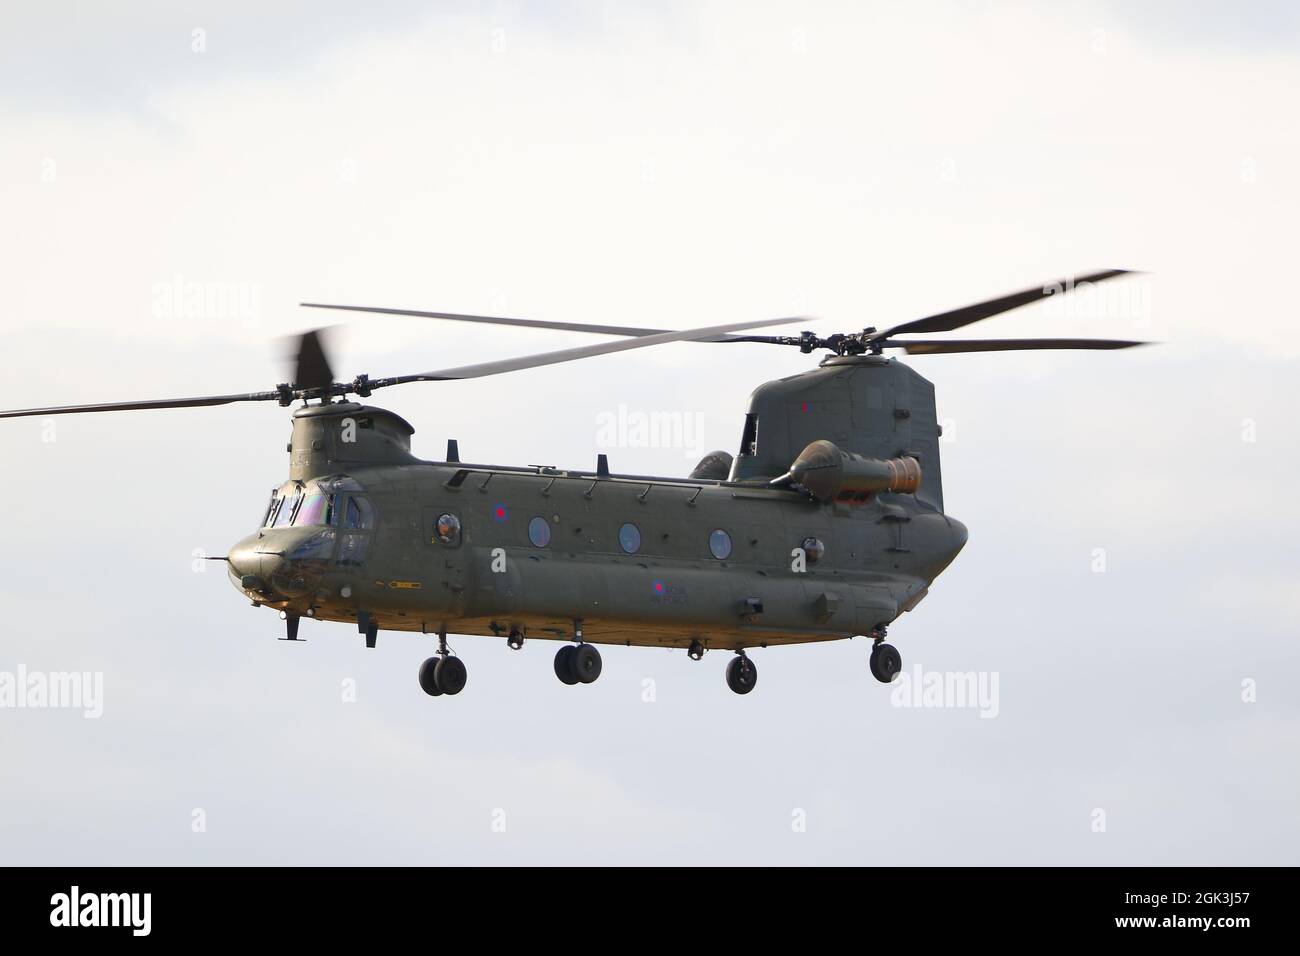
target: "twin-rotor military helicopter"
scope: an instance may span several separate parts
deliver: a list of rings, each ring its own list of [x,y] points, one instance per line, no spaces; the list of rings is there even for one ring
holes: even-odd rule
[[[696,661],[712,648],[732,651],[725,680],[738,695],[752,691],[758,676],[749,649],[866,636],[871,638],[870,671],[884,683],[901,671],[901,656],[885,639],[888,625],[917,605],[967,541],[967,528],[944,512],[934,388],[928,380],[882,351],[897,348],[914,355],[1032,349],[1121,349],[1144,343],[1099,339],[924,340],[899,336],[949,331],[1081,286],[1123,276],[1127,270],[1107,270],[1052,283],[880,330],[830,335],[769,336],[737,332],[803,320],[781,318],[680,331],[310,303],[311,307],[618,336],[615,341],[417,374],[337,382],[317,330],[301,335],[293,380],[266,392],[2,411],[0,418],[213,406],[244,402],[302,403],[293,413],[288,479],[276,486],[259,527],[224,556],[232,583],[256,606],[279,610],[289,641],[297,640],[301,618],[351,623],[374,648],[380,629],[437,635],[438,649],[419,669],[419,684],[430,696],[455,695],[467,685],[466,665],[448,648],[447,634],[496,636],[518,650],[528,638],[559,641],[554,673],[566,685],[595,682],[602,670],[601,645],[681,647]],[[465,463],[451,440],[443,461],[423,461],[410,452],[411,425],[393,412],[350,400],[399,384],[467,379],[684,341],[776,344],[829,352],[814,369],[761,385],[751,395],[737,454],[711,452],[685,478],[614,474],[602,454],[594,471]]]

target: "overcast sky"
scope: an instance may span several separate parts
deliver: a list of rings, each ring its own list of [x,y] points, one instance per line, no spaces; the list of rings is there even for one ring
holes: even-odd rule
[[[104,713],[0,708],[0,863],[1300,863],[1297,442],[1296,223],[1300,215],[1300,20],[1291,4],[1055,4],[453,3],[159,3],[7,5],[0,14],[0,405],[7,407],[268,389],[285,378],[282,336],[336,319],[296,308],[309,299],[674,328],[806,313],[821,334],[886,325],[1087,269],[1147,269],[1101,295],[1041,305],[980,325],[978,335],[1091,335],[1159,339],[1161,347],[1128,352],[933,356],[907,360],[937,385],[947,510],[970,527],[970,544],[924,602],[890,629],[907,669],[997,675],[997,717],[968,708],[904,709],[868,674],[865,640],[755,652],[761,682],[747,698],[726,690],[725,655],[609,648],[599,683],[575,690],[554,679],[551,643],[452,638],[470,673],[455,700],[426,698],[415,678],[432,640],[385,633],[373,651],[346,625],[304,623],[305,645],[282,644],[276,616],[247,606],[217,565],[195,574],[195,549],[218,555],[251,529],[286,470],[287,413],[270,405],[0,423],[6,485],[0,670],[102,672]],[[814,363],[792,350],[682,344],[472,382],[414,385],[381,396],[416,427],[415,451],[435,459],[454,436],[466,460],[589,467],[606,450],[616,471],[685,475],[699,448],[598,448],[600,415],[627,410],[699,416],[702,446],[735,449],[749,391]],[[339,375],[415,372],[596,340],[584,336],[357,317],[332,335]],[[195,284],[207,298],[193,309],[171,291]]]

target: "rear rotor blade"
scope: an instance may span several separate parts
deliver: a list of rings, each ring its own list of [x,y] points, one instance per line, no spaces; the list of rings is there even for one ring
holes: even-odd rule
[[[0,410],[0,418],[31,417],[83,413],[201,407],[255,401],[275,401],[281,398],[279,391],[244,394],[173,399],[150,400],[127,402],[61,406],[12,410]]]
[[[1131,270],[1113,269],[1067,278],[954,310],[929,316],[895,326],[873,336],[876,341],[896,334],[951,331],[973,323],[1049,297],[1071,291],[1081,285],[1100,282],[1120,276],[1131,274]]]
[[[601,355],[682,341],[706,341],[711,337],[734,331],[809,320],[799,317],[780,318],[734,323],[690,330],[669,331],[612,342],[535,354],[459,367],[373,381],[371,387],[382,387],[414,381],[438,381],[474,378],[572,361]]]
[[[935,354],[1022,350],[1074,349],[1101,350],[1120,349],[1152,344],[1142,341],[1096,339],[1043,338],[1039,339],[1007,339],[928,341],[910,341],[890,340],[884,344],[886,348],[895,347],[904,349],[908,354]]]

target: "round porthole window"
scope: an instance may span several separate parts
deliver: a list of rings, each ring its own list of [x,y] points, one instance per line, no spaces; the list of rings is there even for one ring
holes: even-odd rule
[[[730,555],[732,548],[732,543],[729,535],[725,530],[717,529],[710,533],[709,540],[709,547],[710,551],[714,557],[720,560],[724,560]]]
[[[808,537],[803,540],[801,547],[805,553],[807,564],[815,564],[824,556],[825,550],[825,544],[816,537]]]
[[[620,527],[618,536],[621,549],[628,554],[634,554],[638,552],[641,544],[641,534],[638,527],[631,523],[625,523]]]
[[[533,546],[540,548],[546,547],[551,539],[551,531],[549,523],[542,517],[538,516],[531,519],[528,526],[529,539]]]
[[[459,540],[461,526],[458,518],[452,514],[446,513],[439,516],[435,525],[435,535],[438,541],[447,545],[455,545]]]

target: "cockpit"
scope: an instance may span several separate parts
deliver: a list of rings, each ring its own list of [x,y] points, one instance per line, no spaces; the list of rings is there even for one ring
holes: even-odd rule
[[[240,589],[290,599],[310,592],[333,567],[342,570],[364,566],[377,524],[375,507],[359,482],[347,476],[336,476],[304,482],[289,482],[274,491],[265,511],[260,530],[232,548],[227,558],[232,578]],[[281,534],[267,535],[267,529],[281,529]]]
[[[335,476],[302,483],[293,482],[282,486],[274,492],[263,519],[262,528],[321,528],[320,532],[305,538],[289,556],[293,559],[334,560],[340,567],[359,566],[364,563],[373,530],[376,524],[375,508],[359,482],[347,476]],[[340,543],[336,555],[334,546],[337,539]]]
[[[361,486],[352,479],[336,478],[302,485],[290,484],[275,491],[265,512],[261,528],[313,527],[340,527],[346,530],[371,530],[374,526],[374,509],[368,497],[362,494]]]

